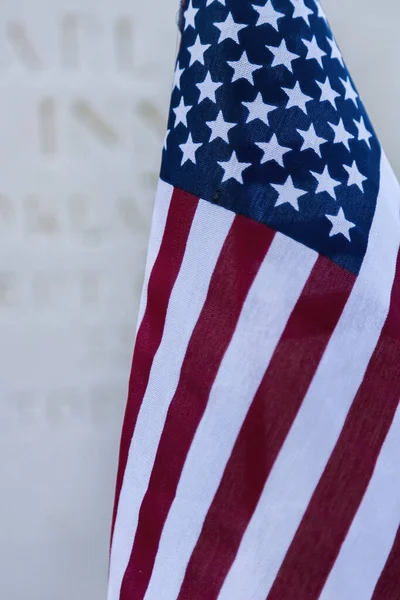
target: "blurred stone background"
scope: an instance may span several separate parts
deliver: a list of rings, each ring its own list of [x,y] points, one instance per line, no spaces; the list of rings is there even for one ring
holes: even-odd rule
[[[2,0],[0,6],[0,482],[0,560],[1,564],[0,599],[13,600],[97,600],[105,597],[110,523],[119,436],[125,401],[150,220],[170,92],[177,40],[176,16],[178,0],[96,2],[92,0]],[[400,5],[397,0],[325,0],[324,4],[344,54],[393,165],[400,171],[398,107],[400,103],[399,42]]]

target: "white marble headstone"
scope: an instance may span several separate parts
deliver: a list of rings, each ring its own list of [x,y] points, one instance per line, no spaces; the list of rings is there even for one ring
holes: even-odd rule
[[[104,597],[107,573],[108,543],[120,427],[125,402],[145,253],[169,100],[176,47],[175,0],[158,2],[74,0],[2,0],[0,7],[0,503],[0,598],[7,600],[97,600]]]
[[[179,0],[0,0],[0,524],[0,598],[6,600],[98,600],[105,597],[109,533],[120,427],[125,401],[148,232],[168,108],[177,38],[176,17]],[[400,102],[398,68],[399,44],[397,32],[399,17],[399,0],[326,0],[324,4],[357,84],[391,158],[400,173],[398,106]]]

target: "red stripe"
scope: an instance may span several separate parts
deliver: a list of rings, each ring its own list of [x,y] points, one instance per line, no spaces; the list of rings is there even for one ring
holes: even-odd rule
[[[198,202],[198,198],[179,189],[174,189],[159,252],[149,279],[146,309],[137,336],[133,357],[127,404],[122,431],[116,487],[116,494],[113,514],[112,529],[113,534],[120,493],[131,441],[140,408],[147,385],[154,356],[161,341],[169,299],[182,262],[190,229]]]
[[[393,289],[389,314],[363,380],[352,405],[340,436],[294,538],[269,595],[268,600],[296,599],[315,600],[319,597],[364,495],[373,472],[383,443],[391,425],[398,405],[400,393],[400,277],[398,260],[396,277]],[[362,331],[358,342],[362,344]]]
[[[400,527],[397,532],[397,535],[393,546],[384,569],[379,579],[373,595],[372,600],[394,600],[400,598]]]
[[[319,257],[287,324],[241,429],[217,492],[204,523],[202,531],[188,566],[178,600],[212,600],[216,599],[237,552],[242,537],[255,509],[268,476],[293,422],[324,351],[346,303],[355,280],[354,276],[323,257]]]
[[[274,232],[265,226],[240,216],[236,216],[227,237],[213,274],[205,303],[190,340],[183,364],[179,383],[168,412],[166,422],[159,445],[148,489],[142,503],[137,530],[131,555],[121,589],[120,600],[143,600],[151,574],[162,530],[169,510],[174,498],[183,466],[196,430],[206,407],[207,401],[221,361],[232,337],[245,299],[273,238]]]

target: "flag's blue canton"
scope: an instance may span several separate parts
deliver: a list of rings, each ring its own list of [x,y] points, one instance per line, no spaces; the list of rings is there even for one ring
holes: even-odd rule
[[[257,0],[190,0],[184,14],[183,34],[177,64],[161,177],[172,184],[205,199],[269,225],[316,250],[357,274],[365,254],[379,187],[380,146],[328,26],[321,6],[313,0]]]

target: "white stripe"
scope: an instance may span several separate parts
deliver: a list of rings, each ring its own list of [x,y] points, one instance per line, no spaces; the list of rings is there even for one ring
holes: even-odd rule
[[[111,553],[108,600],[118,600],[122,581],[129,559],[137,525],[139,509],[148,485],[160,437],[163,429],[168,408],[178,385],[181,367],[189,341],[205,301],[211,277],[226,237],[234,218],[233,213],[204,201],[200,200],[191,228],[182,265],[170,298],[162,340],[154,359],[145,396],[140,411],[131,444],[119,502]]]
[[[398,408],[393,423],[382,448],[374,473],[362,502],[321,595],[319,600],[371,600],[375,587],[392,547],[400,522],[400,480],[399,475],[400,453],[400,408]]]
[[[229,600],[243,598],[247,600],[265,600],[339,436],[349,409],[364,375],[387,315],[399,243],[400,225],[399,221],[400,191],[384,155],[381,166],[381,187],[366,256],[363,265],[343,314],[332,337],[292,428],[275,463],[257,507],[243,538],[236,558],[220,592],[219,600]]]
[[[280,234],[276,234],[246,299],[234,335],[223,359],[211,391],[207,407],[187,457],[175,498],[163,531],[152,577],[144,600],[175,600],[178,595],[188,561],[199,536],[203,522],[217,489],[241,426],[290,315],[317,259],[317,253]]]
[[[173,190],[173,186],[159,179],[155,200],[150,235],[142,291],[139,308],[136,331],[138,331],[143,318],[147,302],[147,293],[149,277],[160,249],[172,196]]]

